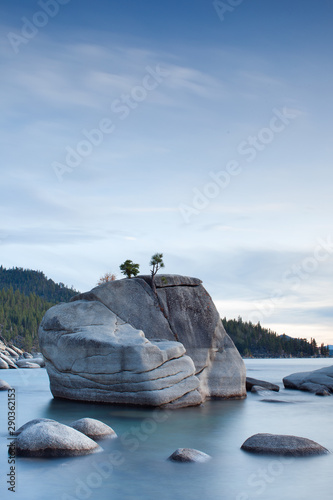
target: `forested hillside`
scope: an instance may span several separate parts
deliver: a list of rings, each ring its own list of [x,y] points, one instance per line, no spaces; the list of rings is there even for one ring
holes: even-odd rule
[[[19,347],[22,347],[29,352],[33,347],[37,348],[38,344],[37,333],[39,324],[46,311],[54,304],[46,301],[34,293],[27,296],[16,290],[15,293],[11,287],[8,291],[4,289],[0,290],[0,328],[1,336],[7,341],[11,342]]]
[[[34,348],[38,351],[38,327],[43,316],[49,308],[57,303],[69,301],[77,292],[72,288],[70,289],[66,287],[62,283],[58,284],[45,276],[43,272],[23,269],[19,268],[6,269],[0,266],[0,335],[6,340],[28,351]]]
[[[7,269],[0,265],[0,289],[8,290],[12,287],[14,291],[18,290],[26,295],[33,293],[46,300],[54,303],[61,302],[66,302],[78,292],[72,288],[71,289],[67,287],[62,283],[55,283],[52,279],[48,279],[43,272],[15,267],[16,268]]]
[[[223,318],[222,323],[228,334],[232,339],[236,346],[242,356],[251,357],[296,357],[329,356],[328,348],[322,344],[319,348],[314,338],[309,342],[305,339],[298,339],[290,337],[286,335],[280,335],[280,336],[268,329],[261,327],[260,322],[256,325],[242,321],[239,316],[238,320],[229,320]]]

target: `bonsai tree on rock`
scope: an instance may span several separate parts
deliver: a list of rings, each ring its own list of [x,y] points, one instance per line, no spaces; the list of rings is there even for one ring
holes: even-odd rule
[[[151,281],[152,288],[155,294],[157,295],[156,287],[155,282],[155,277],[157,273],[160,269],[165,267],[163,260],[163,254],[161,253],[156,253],[151,257],[150,266],[152,266],[151,274],[152,282]]]
[[[132,260],[127,259],[124,263],[120,265],[120,269],[123,274],[127,276],[127,278],[131,278],[132,276],[136,277],[139,273],[139,264],[136,264],[131,261]]]

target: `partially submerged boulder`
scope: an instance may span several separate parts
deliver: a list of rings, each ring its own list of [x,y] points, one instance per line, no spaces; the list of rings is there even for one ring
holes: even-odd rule
[[[50,379],[50,387],[54,397],[100,402],[156,406],[180,407],[200,404],[208,397],[245,397],[245,365],[233,343],[224,330],[221,320],[211,298],[198,279],[171,275],[156,277],[157,295],[153,291],[150,285],[151,278],[146,276],[109,282],[95,288],[89,292],[75,296],[70,303],[54,306],[45,315],[39,328],[39,341]]]
[[[70,427],[54,421],[43,421],[27,426],[18,436],[15,441],[15,451],[17,456],[46,458],[78,456],[93,453],[102,450],[97,443],[80,432]]]
[[[253,386],[258,386],[262,388],[263,389],[269,390],[277,392],[280,390],[279,386],[275,384],[261,380],[249,377],[246,377],[246,390],[248,391],[252,391]]]
[[[90,418],[82,418],[75,421],[70,424],[70,426],[94,440],[98,440],[106,438],[115,438],[118,436],[113,429],[104,423],[98,420]]]
[[[305,438],[289,435],[264,434],[259,433],[252,436],[245,441],[241,447],[243,450],[258,454],[263,454],[285,456],[300,456],[319,455],[329,453],[328,450],[319,444],[311,440]]]
[[[283,381],[285,388],[290,389],[296,389],[311,392],[318,395],[328,395],[333,392],[333,365],[324,368],[309,372],[297,372],[290,375],[284,378]]]
[[[198,450],[189,448],[178,448],[169,458],[169,460],[177,462],[190,462],[201,463],[209,461],[212,457],[207,454]]]

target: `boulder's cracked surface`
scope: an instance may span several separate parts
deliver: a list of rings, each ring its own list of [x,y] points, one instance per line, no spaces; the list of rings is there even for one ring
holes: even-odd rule
[[[46,363],[52,393],[56,397],[98,402],[158,406],[180,407],[200,404],[207,397],[245,397],[245,367],[240,355],[223,328],[219,315],[210,297],[198,279],[180,276],[164,275],[156,278],[157,296],[151,289],[149,276],[113,281],[97,287],[89,292],[77,295],[70,303],[54,306],[45,315],[39,329],[40,344]]]

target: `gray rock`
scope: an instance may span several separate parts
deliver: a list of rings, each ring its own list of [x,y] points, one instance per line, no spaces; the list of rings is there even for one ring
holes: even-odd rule
[[[23,351],[17,347],[12,344],[9,344],[9,347],[14,351],[20,356],[21,355],[23,355]]]
[[[178,448],[169,458],[169,460],[179,462],[190,462],[201,463],[206,462],[212,458],[207,454],[195,449],[187,448]]]
[[[43,422],[53,422],[57,423],[56,421],[51,419],[45,418],[38,418],[27,422],[14,432],[14,435],[18,435],[23,431],[32,426]]]
[[[328,450],[312,440],[300,437],[287,435],[263,434],[255,434],[246,440],[241,447],[243,450],[258,454],[262,454],[286,456],[301,456],[318,455],[328,453]]]
[[[251,391],[252,392],[256,394],[262,392],[263,392],[267,393],[267,389],[266,389],[263,387],[259,385],[253,385]]]
[[[14,357],[12,358],[17,359],[19,358],[19,354],[14,350],[7,346],[6,348],[6,352],[7,352],[9,356]]]
[[[40,364],[35,363],[33,359],[30,360],[32,361],[24,360],[18,360],[17,362],[17,366],[20,368],[41,368]]]
[[[41,356],[39,357],[35,357],[31,359],[31,362],[37,364],[41,367],[45,367],[45,361],[43,357]]]
[[[324,368],[309,372],[298,372],[290,375],[284,378],[283,381],[285,388],[290,389],[296,389],[304,391],[312,392],[319,395],[325,395],[333,392],[333,365]]]
[[[2,353],[0,353],[0,356],[2,360],[6,362],[9,368],[16,369],[17,367],[13,360],[8,356]]]
[[[29,426],[17,436],[15,443],[16,456],[49,458],[50,457],[66,457],[84,455],[96,452],[101,450],[97,443],[78,431],[72,428],[57,422],[47,422],[43,421]]]
[[[50,379],[50,386],[53,396],[79,400],[154,406],[166,405],[192,392],[197,405],[202,400],[198,391],[199,381],[194,375],[195,370],[192,360],[188,357],[182,344],[168,341],[160,342],[149,341],[141,331],[124,322],[100,302],[94,301],[78,301],[67,304],[60,304],[50,309],[45,315],[40,328],[39,337]]]
[[[148,276],[113,281],[97,287],[86,293],[77,295],[67,304],[60,304],[50,309],[44,317],[39,330],[40,344],[50,379],[51,390],[54,396],[89,401],[159,406],[169,405],[174,408],[199,404],[209,397],[245,397],[245,365],[233,343],[224,330],[221,320],[211,298],[201,284],[201,280],[175,275],[156,276],[157,295],[151,290]]]
[[[246,377],[246,390],[248,391],[252,391],[253,386],[259,386],[267,390],[278,392],[280,389],[278,385],[268,382],[249,377]]]
[[[0,369],[8,369],[9,367],[6,361],[1,358],[1,355],[0,358]]]
[[[115,438],[118,436],[113,429],[104,423],[98,420],[90,418],[82,418],[75,421],[70,424],[70,428],[71,427],[81,432],[86,435],[90,438],[96,440],[102,439],[107,437],[110,438]]]
[[[11,389],[11,386],[5,381],[1,379],[0,380],[0,391],[5,390]]]

